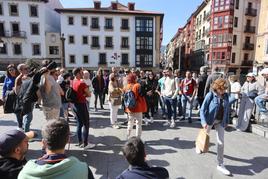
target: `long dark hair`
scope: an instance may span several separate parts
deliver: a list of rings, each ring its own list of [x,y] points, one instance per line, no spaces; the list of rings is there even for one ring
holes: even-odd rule
[[[8,78],[11,78],[12,76],[9,71],[9,69],[13,68],[15,70],[16,74],[17,77],[17,72],[14,64],[10,64],[10,66],[9,64],[6,70],[6,74]]]

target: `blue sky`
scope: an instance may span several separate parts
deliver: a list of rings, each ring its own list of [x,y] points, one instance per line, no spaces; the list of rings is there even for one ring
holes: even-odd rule
[[[178,27],[183,26],[188,18],[189,18],[191,14],[197,7],[197,6],[201,4],[202,0],[119,0],[119,2],[123,4],[127,4],[129,2],[135,2],[136,5],[135,5],[137,9],[144,10],[148,10],[157,11],[161,12],[165,14],[164,21],[164,34],[163,45],[166,45],[175,34],[177,31]],[[93,0],[60,0],[64,7],[68,8],[83,7],[93,7]],[[110,5],[111,0],[101,0],[102,4],[102,6],[106,6]]]

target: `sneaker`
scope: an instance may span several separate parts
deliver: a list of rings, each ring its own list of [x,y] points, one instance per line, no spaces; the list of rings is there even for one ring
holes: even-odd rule
[[[195,150],[197,154],[201,154],[202,153],[200,149],[196,146]]]
[[[222,164],[223,165],[218,165],[217,168],[218,172],[219,171],[223,174],[227,176],[230,176],[231,174],[231,172],[225,168],[226,167]]]
[[[149,122],[148,123],[149,119],[148,118],[144,118],[143,120],[146,126],[147,126]]]
[[[111,128],[115,129],[119,129],[120,127],[116,124],[115,124],[111,126],[113,127]]]
[[[175,122],[171,122],[170,127],[173,128],[176,126]]]
[[[170,126],[170,122],[168,121],[164,123],[163,126]]]
[[[153,123],[154,121],[153,117],[150,118],[150,123]]]
[[[192,123],[192,119],[190,118],[188,118],[188,123]]]
[[[89,143],[83,147],[85,149],[83,150],[91,149],[97,146],[94,144]]]

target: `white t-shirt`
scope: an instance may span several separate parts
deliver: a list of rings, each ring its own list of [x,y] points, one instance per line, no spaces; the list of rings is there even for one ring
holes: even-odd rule
[[[239,82],[233,82],[235,83],[231,82],[230,81],[231,87],[231,93],[240,92],[241,90],[241,86]],[[236,94],[234,95],[236,100],[237,99],[239,98],[239,94]]]
[[[88,87],[90,92],[92,93],[93,92],[93,88],[91,79],[83,79],[83,80]],[[90,100],[90,97],[87,97],[87,100]]]

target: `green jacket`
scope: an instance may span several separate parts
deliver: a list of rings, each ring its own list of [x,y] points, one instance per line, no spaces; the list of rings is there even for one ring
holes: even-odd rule
[[[88,177],[88,168],[87,164],[78,160],[78,159],[74,157],[70,157],[65,159],[58,163],[52,165],[52,164],[39,165],[35,163],[35,160],[31,160],[27,162],[27,163],[24,167],[19,174],[18,179],[87,179]]]

